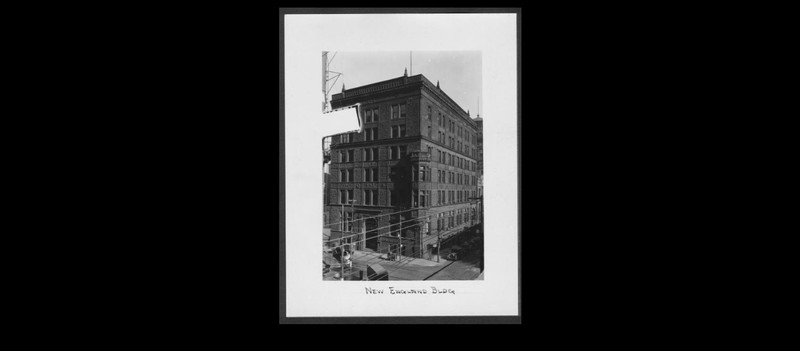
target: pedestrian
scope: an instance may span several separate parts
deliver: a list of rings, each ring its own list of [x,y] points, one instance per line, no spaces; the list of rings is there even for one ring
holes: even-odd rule
[[[349,268],[352,268],[352,263],[351,256],[349,252],[350,251],[345,251],[345,255],[344,258],[346,263],[348,264]]]

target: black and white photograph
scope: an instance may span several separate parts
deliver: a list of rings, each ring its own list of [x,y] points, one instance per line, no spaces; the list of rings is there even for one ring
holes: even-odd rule
[[[282,232],[281,305],[287,319],[294,321],[325,319],[420,317],[453,318],[520,318],[519,142],[519,10],[442,10],[435,14],[420,10],[348,10],[344,13],[322,9],[294,9],[283,15],[282,74],[280,78],[283,129],[282,144],[284,226]]]
[[[477,51],[436,51],[321,52],[323,89],[325,94],[325,111],[354,108],[360,129],[325,137],[323,143],[324,202],[322,238],[324,242],[322,276],[324,280],[412,280],[483,280],[482,184],[483,180],[482,145],[483,118],[480,113],[481,79],[481,53]]]

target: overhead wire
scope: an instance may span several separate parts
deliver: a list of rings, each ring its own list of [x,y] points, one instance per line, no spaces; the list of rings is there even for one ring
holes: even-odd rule
[[[383,229],[398,225],[402,223],[411,222],[424,219],[424,218],[428,218],[433,216],[433,214],[425,216],[413,218],[386,226],[372,229],[368,231],[363,232],[355,233],[351,235],[345,236],[339,238],[333,239],[329,239],[328,242],[334,241],[359,235],[367,233],[381,229]]]
[[[386,216],[401,213],[416,210],[420,210],[417,208],[412,208],[405,210],[391,213],[378,215],[370,217],[353,219],[356,220],[364,220],[369,219]],[[325,224],[325,226],[328,226],[352,221],[351,219],[350,221],[344,220],[346,221],[342,221],[334,223]],[[334,206],[336,205],[332,205],[330,206]],[[346,210],[347,206],[345,206]]]

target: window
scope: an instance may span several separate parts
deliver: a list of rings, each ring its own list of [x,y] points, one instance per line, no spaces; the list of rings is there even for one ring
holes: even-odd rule
[[[347,182],[353,182],[354,180],[354,170],[352,169],[348,169],[347,172]]]
[[[363,149],[363,154],[364,156],[363,161],[376,161],[377,159],[378,153],[378,149],[376,148],[366,148],[368,149]]]
[[[340,170],[340,175],[339,182],[346,182],[347,176],[346,170]]]
[[[407,136],[406,135],[406,126],[404,125],[398,125],[396,126],[392,126],[392,138],[403,137]]]
[[[394,147],[389,147],[388,152],[388,159],[394,159]]]
[[[377,138],[377,128],[367,128],[365,129],[364,130],[364,140],[367,141],[376,140]]]
[[[405,118],[406,116],[406,104],[400,104],[399,107],[399,117],[401,118]]]
[[[428,138],[432,138],[432,130],[430,125],[428,126],[427,127],[427,132]]]
[[[430,147],[427,147],[429,157],[433,157],[432,151],[432,147],[428,146]]]
[[[354,150],[348,150],[347,153],[347,162],[353,162],[355,161],[354,154]]]
[[[411,180],[414,181],[418,181],[418,176],[416,170],[417,170],[416,166],[412,165],[411,168]]]
[[[402,158],[406,153],[406,146],[400,146],[399,149],[399,157],[397,158]]]
[[[396,105],[390,105],[391,113],[390,119],[394,119],[398,118],[399,110],[398,106]]]
[[[417,207],[419,206],[418,199],[418,191],[416,190],[412,190],[412,207]]]
[[[429,104],[427,107],[427,119],[430,120],[431,118],[431,107]]]
[[[389,193],[389,197],[390,201],[389,201],[391,206],[396,206],[397,204],[396,199],[396,195],[394,190],[390,190]]]
[[[365,110],[364,113],[365,118],[364,116],[365,123],[369,123],[373,122],[373,111],[371,110]]]
[[[426,170],[424,166],[420,166],[419,175],[419,181],[425,182],[426,180],[427,182],[426,171]]]
[[[352,201],[353,197],[353,190],[341,190],[340,193],[340,203],[343,204],[348,204],[351,199]]]
[[[378,169],[376,168],[365,168],[364,171],[364,181],[367,182],[374,182],[378,180]]]
[[[364,190],[363,193],[363,200],[364,198],[363,204],[366,205],[377,205],[376,200],[376,190]]]
[[[372,111],[373,117],[373,122],[378,122],[378,113],[379,109],[378,108],[374,108]]]
[[[430,191],[422,190],[419,195],[420,199],[419,200],[419,206],[422,207],[429,207]]]

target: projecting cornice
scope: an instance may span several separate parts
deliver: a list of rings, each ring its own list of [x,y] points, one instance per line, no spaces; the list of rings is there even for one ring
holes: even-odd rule
[[[349,100],[356,100],[360,97],[372,94],[382,94],[396,91],[408,88],[420,87],[429,93],[435,96],[466,122],[474,127],[478,127],[474,120],[470,118],[469,113],[462,108],[441,89],[429,81],[424,75],[421,74],[413,76],[403,76],[393,79],[374,83],[351,89],[343,89],[341,93],[333,94],[331,102],[345,103]]]

